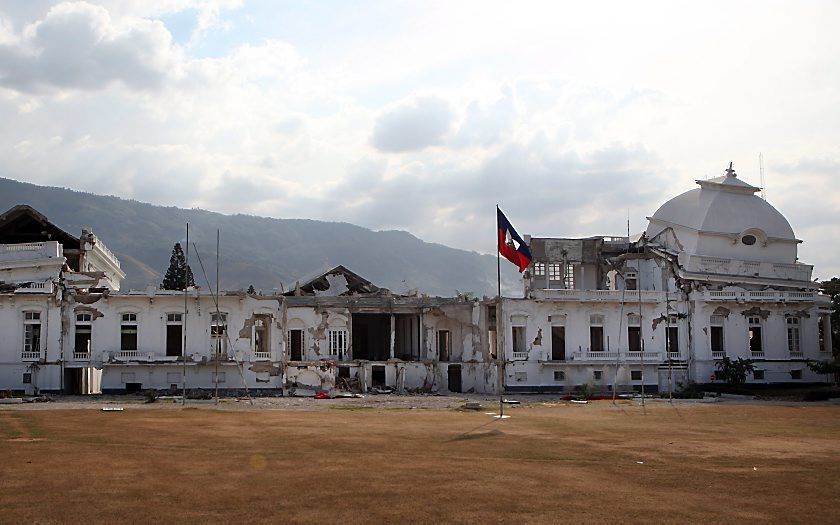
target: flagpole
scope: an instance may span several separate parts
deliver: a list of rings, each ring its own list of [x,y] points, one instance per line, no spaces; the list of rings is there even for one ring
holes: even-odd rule
[[[496,321],[497,326],[496,343],[499,397],[499,402],[500,418],[504,417],[503,404],[503,391],[504,377],[503,379],[504,368],[502,358],[503,348],[500,348],[501,332],[504,325],[502,314],[502,298],[501,293],[500,270],[499,231],[499,223],[498,219],[499,213],[499,207],[497,203],[496,207],[497,212],[496,244],[497,260],[497,279],[498,293],[497,298]]]

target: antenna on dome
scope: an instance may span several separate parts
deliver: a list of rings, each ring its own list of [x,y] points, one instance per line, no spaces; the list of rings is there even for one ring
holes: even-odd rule
[[[761,195],[762,199],[766,201],[765,185],[765,174],[763,157],[763,153],[760,152],[759,156],[760,172]]]

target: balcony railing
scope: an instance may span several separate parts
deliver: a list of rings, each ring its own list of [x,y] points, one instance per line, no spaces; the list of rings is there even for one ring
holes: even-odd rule
[[[705,300],[716,301],[754,301],[773,302],[806,301],[814,301],[819,295],[815,292],[797,292],[775,291],[705,291],[703,294]]]
[[[42,357],[40,351],[23,351],[21,354],[21,359],[24,360],[38,360]]]
[[[528,352],[513,352],[513,360],[516,361],[523,361],[528,359]]]
[[[90,360],[90,355],[92,355],[88,352],[75,352],[74,351],[73,356],[75,360],[80,360],[85,361]]]
[[[624,351],[620,352],[614,351],[582,351],[572,353],[572,361],[663,361],[663,352],[653,351],[640,352],[634,351]]]
[[[271,352],[255,352],[257,351],[253,352],[253,359],[258,360],[270,360],[271,358]]]
[[[139,353],[138,350],[120,350],[117,355],[117,357],[123,358],[132,357],[138,357]]]
[[[49,294],[53,293],[54,287],[52,281],[48,281],[44,282],[30,282],[23,284],[19,285],[13,292],[17,294],[22,293],[45,293]]]
[[[672,351],[668,352],[669,359],[680,359],[680,352],[678,351]]]
[[[63,247],[56,241],[48,241],[46,242],[23,243],[13,244],[0,244],[0,261],[14,261],[53,258],[58,258],[63,256]]]
[[[791,351],[790,353],[790,357],[793,358],[801,358],[804,356],[803,352],[799,351]]]
[[[754,359],[764,359],[765,357],[765,353],[762,351],[758,352],[751,352],[751,358]]]
[[[560,289],[547,288],[545,289],[535,289],[532,293],[535,298],[540,299],[566,300],[570,301],[591,302],[617,302],[633,300],[638,301],[640,296],[642,302],[660,302],[665,301],[665,296],[664,292],[656,291],[648,291],[592,290]]]
[[[699,272],[713,274],[730,275],[804,281],[810,281],[813,266],[799,263],[789,264],[740,260],[721,257],[715,257],[696,255],[688,256],[685,267],[689,272]]]
[[[712,351],[712,355],[714,359],[722,359],[727,356],[725,351]]]

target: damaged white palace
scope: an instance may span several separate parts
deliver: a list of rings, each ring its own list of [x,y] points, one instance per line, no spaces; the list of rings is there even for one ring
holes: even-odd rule
[[[831,358],[830,302],[811,280],[812,267],[797,261],[798,241],[785,217],[755,194],[759,189],[741,181],[730,167],[722,177],[697,181],[698,187],[664,203],[649,220],[647,231],[636,241],[624,237],[526,238],[535,259],[525,273],[522,298],[448,298],[395,294],[339,265],[283,295],[268,296],[222,291],[217,299],[208,291],[190,288],[187,293],[150,288],[143,291],[120,291],[123,274],[118,260],[90,230],[71,236],[28,205],[15,206],[0,218],[0,389],[27,392],[104,393],[146,390],[219,389],[234,393],[247,388],[251,394],[307,395],[383,388],[405,393],[464,392],[570,392],[585,385],[592,391],[666,391],[687,384],[716,382],[716,363],[725,357],[752,359],[757,367],[747,380],[760,384],[821,381],[806,365],[807,361]]]

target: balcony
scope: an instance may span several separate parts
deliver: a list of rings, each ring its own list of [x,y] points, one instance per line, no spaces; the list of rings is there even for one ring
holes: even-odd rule
[[[120,350],[117,354],[118,359],[119,358],[135,358],[139,356],[139,354],[138,350]]]
[[[712,355],[713,359],[722,359],[727,356],[725,351],[712,351]]]
[[[41,356],[40,351],[23,351],[21,354],[21,359],[28,361],[35,361],[40,360]]]
[[[512,356],[513,361],[524,361],[528,359],[528,352],[513,352],[513,358]]]
[[[751,352],[751,359],[764,359],[765,357],[765,353],[762,351],[758,352]]]
[[[535,299],[543,299],[560,300],[580,302],[612,302],[631,301],[654,302],[665,302],[665,293],[658,291],[632,291],[610,290],[587,290],[565,289],[535,289],[531,292]]]
[[[63,257],[63,248],[61,244],[56,241],[48,241],[46,242],[25,243],[13,244],[0,244],[0,262],[22,261],[31,260],[55,258],[59,258]]]
[[[270,360],[271,358],[271,352],[253,352],[252,356],[254,360]]]
[[[703,298],[707,301],[725,301],[756,302],[811,302],[818,301],[821,296],[816,292],[798,292],[776,291],[704,291]]]
[[[74,352],[73,355],[74,360],[81,361],[89,361],[90,359],[90,355],[92,355],[88,352]]]
[[[799,263],[788,264],[742,260],[726,258],[695,255],[689,255],[682,266],[689,272],[735,276],[766,278],[785,280],[810,281],[813,266]]]
[[[792,351],[789,354],[791,359],[792,358],[803,358],[804,356],[804,354],[800,351]]]

